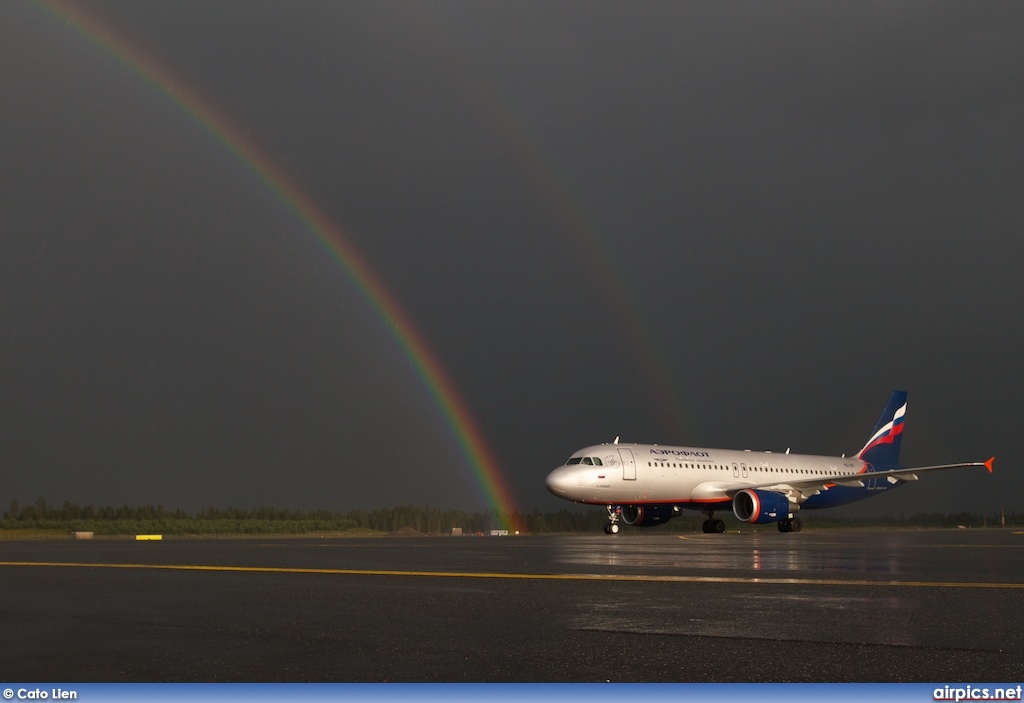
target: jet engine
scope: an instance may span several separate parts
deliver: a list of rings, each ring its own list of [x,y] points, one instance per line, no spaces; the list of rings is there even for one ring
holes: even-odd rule
[[[673,506],[669,505],[646,505],[640,506],[626,505],[621,508],[621,518],[627,525],[645,527],[655,526],[667,522],[673,515]]]
[[[787,519],[790,512],[790,505],[787,497],[778,493],[753,489],[743,489],[734,495],[732,503],[735,516],[742,521],[753,524],[769,523]]]

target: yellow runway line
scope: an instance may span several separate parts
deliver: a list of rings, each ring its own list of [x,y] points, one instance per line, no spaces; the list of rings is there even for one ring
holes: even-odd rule
[[[520,573],[423,571],[281,567],[262,567],[197,565],[53,562],[12,562],[0,562],[0,567],[40,567],[128,569],[252,573],[309,574],[328,575],[496,579],[567,581],[742,584],[836,586],[960,588],[1000,589],[1024,589],[1024,583],[860,580],[797,578],[666,575],[538,574]]]

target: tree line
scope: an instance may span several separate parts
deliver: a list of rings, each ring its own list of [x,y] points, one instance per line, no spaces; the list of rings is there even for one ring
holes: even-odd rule
[[[147,534],[187,535],[194,534],[299,534],[362,531],[392,533],[451,534],[456,527],[466,534],[488,534],[494,529],[532,533],[600,533],[606,520],[605,511],[597,509],[561,509],[557,511],[499,514],[489,511],[476,512],[409,505],[338,512],[323,510],[294,510],[269,507],[249,508],[207,508],[194,513],[162,506],[84,506],[68,501],[53,506],[40,497],[35,502],[22,505],[13,499],[0,520],[1,531],[90,532],[100,535]],[[917,513],[909,516],[840,518],[816,514],[803,516],[805,524],[820,527],[894,526],[901,527],[1000,527],[1000,516],[963,512],[958,514]],[[686,533],[701,531],[702,513],[688,512],[655,531]],[[1010,526],[1024,524],[1024,513],[1006,513],[1005,524]],[[732,530],[740,524],[724,511],[720,514]]]
[[[470,511],[409,505],[337,512],[326,510],[294,510],[270,507],[248,508],[208,508],[192,513],[159,505],[83,506],[67,500],[56,506],[41,497],[32,503],[22,504],[13,499],[0,520],[0,530],[79,531],[102,535],[151,533],[168,534],[301,534],[317,532],[342,532],[360,530],[387,533],[405,531],[427,534],[451,534],[456,527],[466,534],[489,533],[493,530],[506,530],[510,532],[553,532],[600,530],[604,519],[602,512],[561,510],[557,513],[520,513],[500,514],[490,511]]]

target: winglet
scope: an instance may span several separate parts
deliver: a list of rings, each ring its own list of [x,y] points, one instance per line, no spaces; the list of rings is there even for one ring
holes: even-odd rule
[[[995,456],[991,456],[989,460],[983,463],[989,473],[993,473],[993,468]]]

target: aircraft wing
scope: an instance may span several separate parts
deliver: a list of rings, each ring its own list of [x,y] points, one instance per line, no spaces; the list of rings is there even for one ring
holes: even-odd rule
[[[995,456],[984,462],[971,462],[896,469],[861,473],[842,477],[820,477],[812,479],[776,481],[762,484],[737,486],[726,490],[726,494],[731,497],[744,488],[770,491],[785,495],[794,503],[801,504],[812,496],[827,490],[834,486],[842,486],[858,488],[864,487],[864,479],[881,479],[893,484],[903,481],[919,480],[918,473],[929,471],[979,466],[985,468],[992,474]]]

